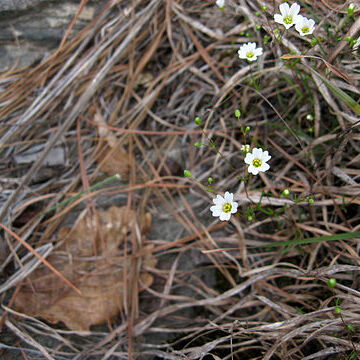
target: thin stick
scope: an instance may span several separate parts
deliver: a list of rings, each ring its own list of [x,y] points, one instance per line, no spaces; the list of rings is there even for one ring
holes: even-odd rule
[[[56,269],[44,258],[38,253],[27,243],[23,240],[15,233],[11,230],[2,224],[0,222],[0,227],[3,229],[16,239],[31,252],[46,266],[56,275],[73,289],[79,294],[82,295],[82,292],[77,288],[67,279]]]

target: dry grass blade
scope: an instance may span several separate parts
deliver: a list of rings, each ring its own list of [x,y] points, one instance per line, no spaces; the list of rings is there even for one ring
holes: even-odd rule
[[[360,81],[357,34],[359,19],[346,13],[346,3],[301,1],[301,15],[315,18],[315,35],[301,36],[294,26],[287,30],[273,20],[279,4],[266,0],[227,1],[223,11],[214,2],[144,1],[106,1],[91,23],[75,35],[74,31],[78,16],[91,2],[78,1],[73,21],[66,26],[56,50],[40,63],[0,75],[0,185],[0,292],[2,296],[0,358],[57,359],[222,359],[226,360],[356,358],[359,348],[359,313],[360,147],[357,95]],[[239,208],[229,222],[219,221],[208,211],[214,197],[231,191]],[[245,162],[244,144],[270,152],[269,170],[253,176]],[[239,48],[250,41],[263,48],[263,54],[251,63],[238,57]],[[65,283],[66,279],[81,292],[81,296]],[[200,127],[193,121],[198,115],[203,120]],[[191,171],[192,178],[184,177],[184,168]]]

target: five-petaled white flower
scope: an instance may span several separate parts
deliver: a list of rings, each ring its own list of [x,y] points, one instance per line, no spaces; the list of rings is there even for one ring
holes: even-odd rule
[[[226,191],[223,198],[221,195],[217,195],[217,197],[213,199],[214,205],[210,207],[211,212],[214,217],[218,217],[222,221],[227,221],[231,218],[231,214],[235,214],[237,211],[238,203],[233,201],[233,194]]]
[[[299,17],[300,6],[296,3],[292,4],[290,8],[288,3],[282,3],[279,7],[281,14],[275,14],[274,17],[275,22],[284,25],[286,29],[288,29],[297,22],[297,18]]]
[[[264,172],[270,169],[270,165],[266,163],[271,159],[271,157],[268,152],[269,151],[263,151],[263,149],[259,148],[254,148],[251,153],[247,153],[245,159],[244,158],[245,163],[249,165],[248,170],[248,172],[254,174],[252,175],[257,175],[260,171]]]
[[[225,0],[216,0],[216,4],[220,9],[224,9],[225,7]]]
[[[255,61],[257,58],[259,56],[263,54],[263,50],[260,46],[260,48],[256,48],[256,43],[252,42],[250,42],[241,46],[239,50],[238,51],[239,58],[244,59],[246,59],[251,62],[251,61]]]
[[[303,16],[299,15],[295,25],[295,29],[298,31],[301,36],[309,35],[313,33],[314,29],[315,22],[313,19],[309,19]]]

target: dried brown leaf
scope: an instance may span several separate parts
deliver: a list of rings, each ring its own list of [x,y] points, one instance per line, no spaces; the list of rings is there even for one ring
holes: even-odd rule
[[[94,117],[94,121],[99,125],[98,128],[99,138],[100,136],[99,145],[97,151],[99,154],[97,160],[99,163],[99,167],[101,171],[111,176],[116,174],[120,174],[123,179],[127,179],[131,164],[134,160],[131,154],[127,153],[122,146],[118,144],[118,140],[113,132],[108,126],[102,116],[98,111]]]
[[[106,145],[105,145],[99,156],[97,160],[99,163],[99,169],[103,172],[111,176],[118,174],[121,174],[122,179],[126,179],[128,176],[131,164],[133,160],[131,155],[125,152],[118,146],[112,148]]]
[[[131,277],[124,279],[124,267],[127,266],[127,271],[129,275],[130,267],[124,255],[124,245],[126,240],[131,238],[130,233],[135,229],[149,229],[149,219],[147,215],[138,222],[134,211],[123,207],[119,208],[114,206],[105,211],[98,211],[96,216],[90,217],[85,215],[80,218],[72,229],[64,228],[59,232],[59,237],[64,240],[62,245],[47,259],[81,290],[81,296],[70,289],[44,266],[33,272],[19,292],[14,305],[16,309],[32,316],[39,316],[52,323],[63,322],[72,330],[89,330],[90,326],[103,323],[114,318],[123,307],[125,286],[131,287]],[[142,260],[145,266],[155,266],[156,261],[151,252],[151,246],[142,244],[138,250],[145,254]],[[146,288],[154,282],[152,275],[142,271],[138,276]],[[127,248],[131,249],[131,244],[127,243]]]

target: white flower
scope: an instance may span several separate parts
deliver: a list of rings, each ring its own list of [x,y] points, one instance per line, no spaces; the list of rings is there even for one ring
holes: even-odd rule
[[[312,34],[314,30],[315,21],[313,19],[309,19],[303,16],[299,15],[297,21],[295,25],[295,29],[298,31],[301,36],[304,36]]]
[[[246,154],[246,153],[250,152],[250,145],[248,144],[244,145],[241,146],[241,151]]]
[[[221,9],[225,8],[225,0],[216,0],[216,5]]]
[[[259,148],[254,148],[251,153],[247,153],[245,159],[244,158],[245,163],[249,165],[248,170],[248,172],[254,174],[252,175],[257,175],[260,171],[264,172],[270,169],[270,165],[266,163],[271,159],[271,157],[268,152],[269,151],[263,151],[263,149]]]
[[[227,221],[231,218],[231,214],[235,214],[237,211],[238,203],[233,201],[233,194],[226,191],[223,198],[221,195],[217,195],[217,197],[213,199],[213,201],[215,205],[210,207],[211,212],[214,217],[219,217],[221,221]]]
[[[250,42],[243,45],[242,45],[238,51],[239,58],[243,59],[247,59],[249,61],[254,61],[258,58],[257,57],[263,54],[263,50],[260,46],[260,48],[256,48],[256,43]]]
[[[281,14],[275,14],[274,17],[275,22],[284,25],[286,29],[289,29],[292,25],[296,24],[298,16],[300,10],[300,6],[296,3],[292,4],[290,8],[288,3],[282,3],[279,7]]]

